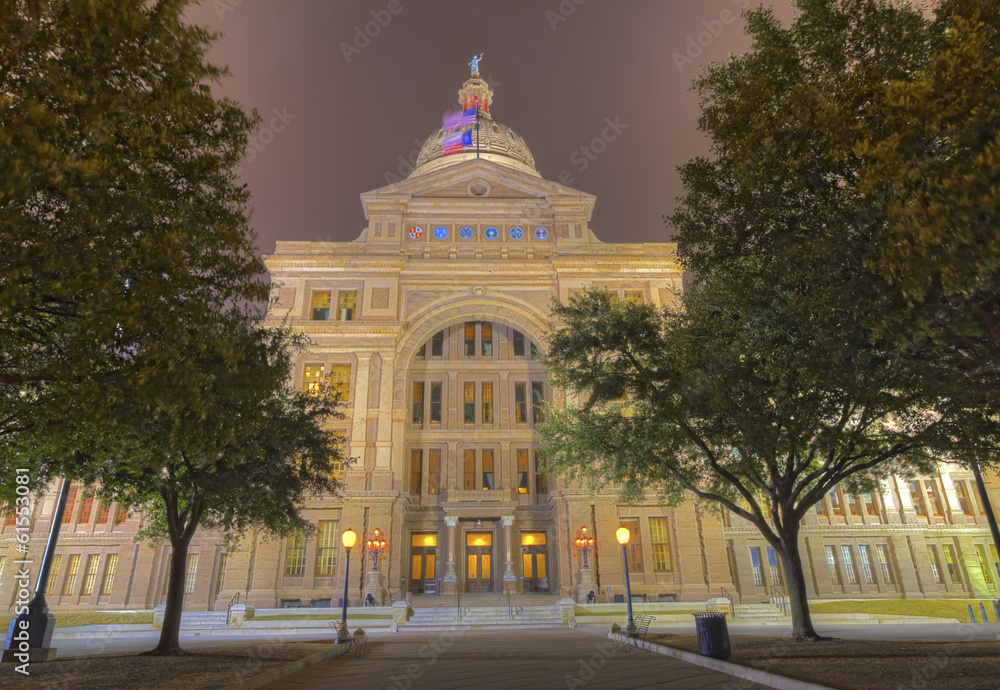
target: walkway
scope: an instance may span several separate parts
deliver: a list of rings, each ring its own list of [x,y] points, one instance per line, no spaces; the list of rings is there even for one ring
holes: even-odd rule
[[[561,627],[524,631],[468,631],[458,628],[453,632],[415,634],[403,632],[382,637],[371,642],[369,654],[360,659],[349,656],[325,661],[269,686],[267,690],[301,690],[305,688],[363,688],[373,690],[450,690],[464,688],[480,690],[536,690],[556,688],[573,688],[629,690],[639,688],[746,690],[764,687],[661,655],[634,650],[626,654],[618,651],[609,639],[576,630]]]

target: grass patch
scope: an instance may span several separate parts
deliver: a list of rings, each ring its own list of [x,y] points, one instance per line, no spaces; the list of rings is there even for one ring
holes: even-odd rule
[[[341,620],[341,612],[337,612],[328,614],[315,614],[311,615],[303,614],[288,614],[261,616],[247,616],[246,620],[263,621],[286,620]],[[355,620],[375,619],[384,620],[392,620],[392,615],[362,614],[350,614],[348,617],[349,622]]]
[[[621,618],[622,614],[626,609],[625,603],[620,603],[621,610],[607,610],[593,611],[577,606],[574,611],[574,615],[579,616],[595,616]],[[645,610],[636,613],[659,616],[664,615],[690,615],[696,613],[705,613],[705,607],[695,608],[691,608],[672,608],[665,610],[653,612],[649,612]]]
[[[103,612],[97,611],[85,612],[60,612],[55,613],[55,628],[62,628],[95,625],[128,624],[153,624],[153,612]],[[3,630],[7,630],[9,623],[14,617],[8,616],[2,620]]]
[[[851,600],[815,603],[810,604],[810,611],[815,614],[856,613],[902,615],[948,618],[956,618],[959,622],[970,623],[968,605],[972,604],[978,620],[980,616],[979,601],[983,602],[989,617],[995,618],[991,600],[966,600],[962,599],[936,600],[902,599],[888,599],[886,600]]]

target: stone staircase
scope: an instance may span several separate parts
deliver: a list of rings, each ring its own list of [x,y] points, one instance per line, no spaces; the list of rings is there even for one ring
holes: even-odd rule
[[[227,629],[227,611],[194,611],[182,613],[180,630],[186,632],[205,630]]]
[[[791,620],[790,615],[784,614],[777,605],[770,603],[762,603],[758,604],[735,604],[735,614],[729,623],[739,625],[783,625],[790,624]]]
[[[428,631],[453,631],[457,629],[522,629],[526,627],[547,627],[564,625],[561,611],[556,605],[559,597],[540,595],[512,595],[508,603],[507,595],[483,594],[466,594],[459,597],[414,597],[412,604],[414,614],[400,629]]]

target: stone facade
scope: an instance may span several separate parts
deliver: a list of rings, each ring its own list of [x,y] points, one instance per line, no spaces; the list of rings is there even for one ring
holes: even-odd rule
[[[613,491],[595,494],[538,470],[536,425],[544,421],[541,401],[562,404],[566,396],[550,387],[537,357],[555,327],[549,306],[589,287],[657,306],[672,303],[682,284],[674,244],[604,244],[588,227],[595,197],[541,178],[523,141],[486,112],[493,96],[475,74],[460,90],[461,104],[480,104],[481,149],[441,156],[442,132],[431,135],[410,178],[361,195],[368,226],[353,242],[281,242],[265,261],[273,279],[269,322],[286,324],[310,337],[312,345],[295,366],[294,385],[306,388],[331,375],[346,394],[345,417],[330,424],[344,435],[350,461],[343,472],[344,496],[311,498],[303,511],[318,532],[303,542],[248,534],[230,551],[209,531],[197,535],[190,549],[187,610],[225,609],[238,593],[242,602],[256,607],[337,605],[342,595],[346,564],[339,532],[352,527],[360,537],[351,559],[350,601],[359,605],[368,593],[383,604],[411,594],[448,596],[459,592],[534,592],[585,599],[592,589],[603,602],[624,594],[623,557],[613,533],[623,523],[635,532],[628,554],[632,593],[653,600],[703,601],[726,591],[742,602],[767,601],[781,585],[781,570],[756,529],[716,508],[689,500],[677,506],[660,506],[652,495],[640,505],[621,505]],[[819,598],[998,596],[1000,569],[970,473],[957,466],[945,466],[937,477],[891,481],[880,494],[853,497],[834,492],[806,518],[801,535],[810,594]],[[58,609],[150,609],[164,602],[169,546],[134,543],[142,516],[118,520],[116,505],[107,511],[77,495],[64,524],[50,604]],[[52,516],[58,484],[34,508],[31,555],[39,564]],[[389,542],[376,578],[362,544],[377,527]],[[573,542],[585,525],[597,544],[586,571]],[[0,532],[0,550],[10,574],[16,554],[12,524]],[[12,577],[0,577],[0,599],[9,605],[14,598]],[[989,475],[994,504],[1000,500],[1000,483]]]

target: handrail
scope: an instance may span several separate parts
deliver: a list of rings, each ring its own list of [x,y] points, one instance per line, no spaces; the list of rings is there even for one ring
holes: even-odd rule
[[[238,591],[234,596],[229,602],[227,609],[227,626],[230,625],[231,621],[232,610],[233,606],[239,603],[240,595]]]
[[[779,585],[771,585],[769,589],[771,597],[771,603],[777,606],[783,615],[788,615],[789,602],[783,587]]]
[[[731,595],[725,587],[720,587],[722,597],[730,601],[730,608],[733,620],[735,620],[737,616],[736,602],[735,598]]]
[[[511,600],[511,596],[510,589],[506,591],[508,610],[508,620],[513,621],[514,618],[512,608]]]
[[[461,588],[460,583],[456,588],[456,600],[457,618],[458,622],[462,620],[460,600],[460,596]]]

